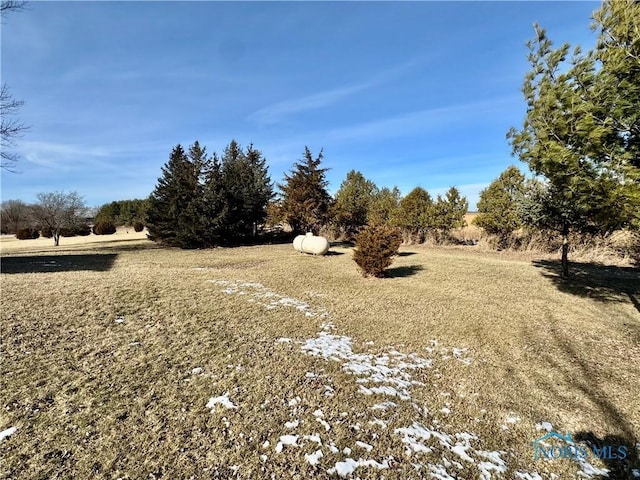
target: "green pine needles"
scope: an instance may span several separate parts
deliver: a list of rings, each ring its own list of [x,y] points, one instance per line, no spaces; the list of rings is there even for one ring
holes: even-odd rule
[[[149,238],[159,243],[182,248],[202,248],[241,242],[257,236],[267,217],[267,204],[273,197],[273,189],[265,160],[260,152],[251,145],[244,151],[237,142],[233,141],[226,147],[221,158],[216,154],[208,156],[205,149],[197,141],[185,152],[181,144],[174,147],[168,162],[162,169],[162,175],[149,199],[146,220]]]

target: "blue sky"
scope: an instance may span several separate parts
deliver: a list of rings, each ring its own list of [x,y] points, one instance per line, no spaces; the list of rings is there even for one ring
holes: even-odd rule
[[[380,186],[398,186],[404,194],[419,185],[436,195],[456,184],[474,209],[479,191],[511,163],[527,168],[511,155],[505,135],[510,126],[520,126],[526,112],[520,86],[528,68],[525,43],[533,34],[532,22],[539,22],[558,46],[565,41],[591,49],[596,38],[589,28],[591,12],[600,4],[592,2],[285,2],[31,2],[29,10],[9,15],[2,26],[1,73],[15,97],[25,101],[19,117],[31,127],[18,144],[20,174],[1,172],[2,200],[17,198],[30,202],[42,191],[77,190],[91,207],[115,200],[145,197],[152,191],[173,146],[198,141],[212,151],[222,151],[232,138],[244,145],[252,143],[266,156],[273,180],[279,182],[308,145],[314,155],[323,147],[331,193],[336,191],[349,170],[356,169]]]

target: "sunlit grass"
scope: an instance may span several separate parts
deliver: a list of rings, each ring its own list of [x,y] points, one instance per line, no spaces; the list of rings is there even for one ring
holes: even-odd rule
[[[557,473],[562,478],[572,478],[578,467],[571,461],[533,462],[531,442],[540,435],[535,424],[548,420],[559,432],[590,432],[598,438],[617,435],[629,442],[640,430],[640,316],[636,304],[640,281],[632,275],[602,296],[583,289],[561,290],[549,269],[524,261],[458,249],[402,248],[386,280],[362,279],[348,249],[332,247],[334,255],[319,257],[300,255],[288,245],[186,251],[157,248],[141,234],[118,233],[110,238],[63,239],[56,250],[51,239],[18,242],[2,239],[3,262],[11,266],[11,257],[76,255],[73,261],[44,263],[27,258],[14,269],[25,273],[2,274],[2,404],[0,430],[15,426],[18,432],[0,441],[0,474],[4,478],[278,478],[336,477],[326,471],[345,458],[393,459],[390,469],[360,468],[355,473],[361,478],[430,478],[411,463],[443,463],[437,440],[431,442],[435,453],[406,456],[406,446],[393,430],[419,421],[441,431],[474,433],[478,449],[504,452],[509,471],[502,478],[512,478],[515,471]],[[327,320],[334,325],[333,334],[352,338],[354,352],[386,353],[393,349],[433,360],[432,368],[417,369],[411,378],[424,384],[411,387],[411,401],[361,394],[354,376],[344,371],[340,362],[309,356],[300,349],[305,340],[316,337]],[[289,305],[270,309],[248,294],[225,293],[224,282],[259,283],[277,298],[294,299],[328,315],[309,316]],[[310,465],[303,456],[318,450],[313,442],[275,452],[280,435],[321,435],[324,448],[333,442],[341,452],[325,451],[317,466]],[[238,409],[206,408],[209,399],[227,393]],[[385,414],[374,414],[371,405],[393,399],[399,406]],[[480,478],[477,468],[465,463],[459,478]],[[455,360],[452,348],[466,349],[470,364]],[[332,430],[326,431],[312,413],[320,408]],[[388,424],[387,429],[367,423],[378,416]],[[370,453],[355,446],[356,440],[375,446]],[[520,417],[519,423],[506,423],[506,417]],[[295,429],[284,425],[298,420]]]

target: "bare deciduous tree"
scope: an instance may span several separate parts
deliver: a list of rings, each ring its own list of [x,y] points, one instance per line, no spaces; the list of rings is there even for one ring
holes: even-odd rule
[[[11,172],[15,172],[15,167],[19,156],[14,152],[9,151],[16,145],[16,140],[28,127],[14,117],[24,102],[14,99],[10,93],[7,85],[3,82],[0,92],[0,115],[1,119],[0,126],[1,147],[0,156],[0,167]],[[9,13],[24,10],[26,7],[26,1],[2,0],[0,3],[0,18],[4,19],[5,15]]]
[[[83,198],[74,191],[69,193],[59,192],[53,192],[41,193],[37,194],[38,202],[33,208],[35,217],[42,227],[50,229],[53,237],[55,246],[59,246],[60,232],[62,228],[71,228],[79,222],[80,218],[86,211],[86,206]]]
[[[28,127],[14,117],[18,112],[19,108],[23,105],[22,101],[14,99],[10,93],[7,85],[4,83],[0,89],[0,114],[1,120],[0,125],[1,147],[0,157],[1,159],[0,167],[13,172],[19,156],[15,153],[9,150],[16,145],[16,140]]]
[[[10,233],[14,234],[22,228],[28,227],[32,226],[33,219],[31,206],[20,200],[7,200],[2,203],[0,217],[1,229],[2,233]]]

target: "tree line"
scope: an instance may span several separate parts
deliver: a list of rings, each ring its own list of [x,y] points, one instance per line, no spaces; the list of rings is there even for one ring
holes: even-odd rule
[[[259,239],[268,227],[286,226],[293,234],[329,232],[333,237],[352,240],[363,227],[372,224],[382,224],[400,229],[407,241],[423,242],[430,232],[436,239],[446,237],[452,229],[464,226],[468,203],[455,187],[451,187],[444,197],[439,195],[435,200],[420,186],[403,198],[397,188],[379,188],[356,170],[350,171],[333,198],[327,190],[326,169],[322,167],[323,151],[315,157],[306,146],[302,159],[296,162],[276,189],[270,178],[264,157],[252,144],[245,150],[233,139],[221,155],[206,155],[206,147],[201,147],[197,141],[185,151],[181,145],[174,147],[169,160],[162,169],[162,175],[149,199],[146,224],[151,239],[167,245],[185,248],[199,248]]]

